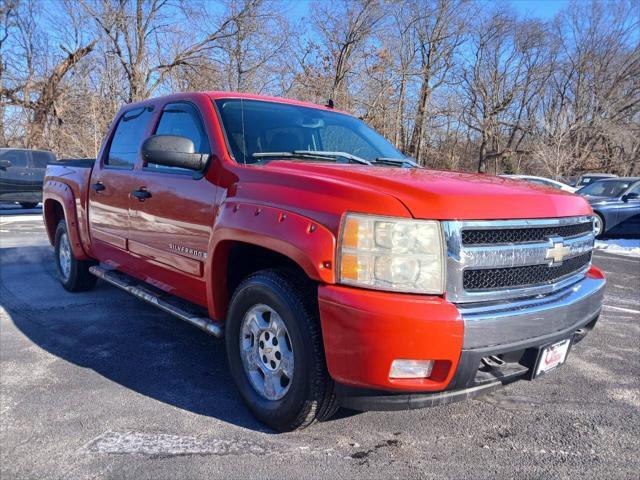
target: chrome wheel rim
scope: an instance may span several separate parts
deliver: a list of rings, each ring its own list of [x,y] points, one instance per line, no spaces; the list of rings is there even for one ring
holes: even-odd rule
[[[292,344],[286,327],[280,315],[272,308],[263,304],[258,304],[250,308],[244,315],[240,332],[240,353],[245,372],[252,386],[259,395],[268,400],[278,400],[284,397],[288,391],[292,382],[294,371],[294,360]]]
[[[69,279],[71,268],[71,251],[69,242],[67,234],[63,233],[60,238],[60,241],[58,257],[61,273],[65,281]]]
[[[594,233],[596,237],[600,235],[602,232],[602,222],[599,216],[595,215],[593,218],[593,223]]]

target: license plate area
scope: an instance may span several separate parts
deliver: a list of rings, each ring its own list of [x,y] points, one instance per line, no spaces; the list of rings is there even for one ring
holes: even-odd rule
[[[535,367],[533,378],[539,377],[539,376],[554,370],[565,362],[570,348],[571,343],[571,339],[565,339],[542,348],[541,347]]]

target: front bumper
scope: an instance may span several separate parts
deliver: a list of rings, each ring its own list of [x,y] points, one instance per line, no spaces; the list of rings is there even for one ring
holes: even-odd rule
[[[518,379],[529,377],[539,348],[560,339],[573,337],[575,344],[595,325],[601,308],[605,282],[602,272],[593,266],[585,278],[568,287],[553,293],[519,301],[486,303],[457,307],[441,298],[367,291],[337,286],[320,286],[319,301],[327,364],[331,376],[337,382],[340,401],[345,407],[367,410],[379,409],[386,410],[417,408],[458,400],[481,394]],[[436,360],[433,373],[429,379],[409,380],[388,379],[388,373],[392,361],[399,358]],[[482,359],[493,355],[504,359],[504,366],[488,370]]]

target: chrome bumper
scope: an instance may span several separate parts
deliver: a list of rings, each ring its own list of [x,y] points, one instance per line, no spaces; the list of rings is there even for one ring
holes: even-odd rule
[[[556,292],[527,299],[457,305],[465,323],[463,349],[472,349],[511,344],[539,338],[540,343],[544,343],[546,337],[552,337],[566,330],[568,334],[588,323],[600,313],[606,280],[587,277]]]

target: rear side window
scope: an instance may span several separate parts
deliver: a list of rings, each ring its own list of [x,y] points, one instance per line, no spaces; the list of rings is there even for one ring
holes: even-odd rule
[[[0,159],[10,161],[12,167],[27,167],[28,152],[23,150],[5,150],[0,152]]]
[[[133,168],[138,158],[140,146],[144,138],[148,123],[151,117],[151,109],[147,107],[141,107],[127,112],[121,117],[113,137],[107,159],[105,161],[105,165],[116,167]]]
[[[56,158],[54,154],[50,152],[38,151],[31,151],[32,167],[35,168],[42,168],[40,169],[46,168],[47,164],[56,160]]]
[[[186,103],[173,103],[165,106],[161,117],[155,132],[156,135],[171,135],[180,136],[188,138],[193,142],[196,153],[210,153],[210,147],[207,135],[200,117],[199,113],[193,105]],[[184,169],[177,167],[173,167],[161,166],[150,162],[145,166],[150,169],[172,172],[185,172],[194,173],[190,170]]]

